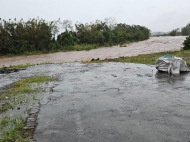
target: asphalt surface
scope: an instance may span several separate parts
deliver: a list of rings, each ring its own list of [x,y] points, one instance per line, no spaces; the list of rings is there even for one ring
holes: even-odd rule
[[[38,116],[38,125],[33,138],[38,142],[190,142],[190,136],[190,74],[170,75],[157,72],[154,66],[126,63],[109,63],[93,64],[70,63],[66,64],[53,64],[30,67],[26,70],[18,73],[13,73],[0,79],[0,88],[23,77],[42,74],[59,77],[59,80],[53,83],[49,91],[44,97],[39,115]]]

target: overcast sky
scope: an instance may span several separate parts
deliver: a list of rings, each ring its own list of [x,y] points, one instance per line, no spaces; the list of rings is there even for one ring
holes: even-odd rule
[[[7,20],[10,18],[18,18],[16,19],[24,18],[24,20],[28,20],[30,18],[35,18],[39,17],[49,21],[54,20],[61,18],[61,20],[72,20],[74,24],[77,21],[84,23],[94,21],[98,19],[103,21],[105,17],[106,18],[111,17],[116,19],[117,23],[121,23],[142,25],[147,27],[153,32],[157,31],[161,31],[165,32],[170,31],[175,28],[180,28],[185,26],[190,20],[190,0],[0,0],[0,17]]]

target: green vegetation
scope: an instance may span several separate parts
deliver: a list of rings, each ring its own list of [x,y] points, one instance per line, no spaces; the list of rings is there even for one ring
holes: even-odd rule
[[[169,34],[169,36],[180,36],[180,35],[184,36],[188,36],[190,33],[190,23],[188,23],[185,27],[181,28],[181,32],[179,28],[175,29],[172,30]]]
[[[15,66],[10,65],[10,66],[6,68],[9,69],[21,69],[32,66],[38,65],[49,64],[54,64],[50,62],[42,62],[44,63],[36,64],[32,64],[28,63],[24,64],[20,64]],[[1,69],[2,69],[6,66],[2,66],[4,67],[0,68]]]
[[[26,142],[30,141],[30,135],[23,129],[25,122],[24,113],[28,113],[28,109],[24,110],[24,112],[10,115],[3,113],[2,112],[7,110],[11,108],[20,107],[27,104],[32,101],[38,101],[39,104],[41,102],[40,101],[35,94],[44,91],[45,87],[41,84],[43,84],[53,80],[55,79],[49,76],[35,76],[33,77],[29,77],[25,79],[18,81],[14,82],[7,90],[4,94],[0,96],[0,101],[5,103],[1,109],[0,112],[2,116],[0,122],[0,128],[2,133],[0,137],[0,142],[14,142],[12,141],[21,142]]]
[[[6,68],[8,69],[12,69],[13,68],[20,69],[25,68],[30,66],[34,66],[34,64],[26,63],[28,64],[24,64],[26,65],[21,64],[14,66],[10,65],[10,66]],[[3,68],[4,68],[4,67],[3,66]]]
[[[178,27],[177,29],[173,29],[169,34],[169,36],[180,36],[181,35],[180,30]]]
[[[190,35],[190,23],[189,23],[184,27],[183,27],[181,31],[181,35],[188,36],[186,35]]]
[[[110,46],[118,44],[122,45],[123,44],[129,42],[139,41],[148,39],[150,35],[150,30],[145,27],[138,25],[132,25],[132,26],[121,23],[117,24],[114,19],[108,18],[103,21],[98,20],[94,22],[84,24],[80,23],[76,23],[74,29],[71,21],[65,19],[62,23],[60,20],[48,22],[42,19],[30,19],[25,22],[23,20],[17,21],[16,19],[7,21],[0,18],[0,55],[14,56],[15,55],[21,55],[25,54],[25,55],[54,52],[60,51],[83,50],[88,50],[96,48],[100,46],[104,46],[105,45]],[[64,28],[64,32],[61,33],[59,32],[61,28]]]
[[[25,121],[21,115],[7,115],[7,114],[2,117],[4,118],[1,118],[0,125],[1,130],[3,134],[3,136],[4,137],[0,138],[0,142],[14,142],[12,141],[21,142],[29,142],[30,138],[28,135],[28,134],[25,133],[25,138],[22,137],[23,133],[23,130],[22,130],[24,126],[24,123]]]
[[[188,67],[190,67],[190,50],[183,50],[179,51],[167,52],[156,53],[154,54],[140,55],[132,57],[122,57],[115,59],[108,59],[96,61],[86,62],[87,63],[94,63],[111,62],[122,62],[133,63],[150,64],[154,65],[157,59],[162,56],[165,55],[169,54],[179,57],[183,58],[187,63]]]
[[[190,35],[190,23],[188,23],[185,27],[181,28],[181,31],[180,28],[173,29],[173,30],[168,33],[163,33],[165,34],[159,33],[156,35],[153,36],[186,36]]]
[[[183,49],[186,50],[190,50],[190,34],[186,39],[183,44],[184,45]]]
[[[33,76],[35,77],[30,77],[23,80],[18,81],[14,82],[11,86],[4,94],[0,96],[0,100],[6,103],[5,104],[0,110],[1,111],[5,111],[11,108],[15,108],[13,107],[15,106],[28,103],[29,102],[29,98],[26,94],[36,93],[42,91],[44,91],[42,87],[41,88],[40,83],[51,81],[54,79],[48,76]],[[36,96],[31,95],[34,97]]]

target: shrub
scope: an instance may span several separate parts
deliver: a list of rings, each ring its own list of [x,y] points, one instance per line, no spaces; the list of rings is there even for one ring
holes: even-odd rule
[[[184,45],[183,49],[186,50],[190,50],[190,34],[186,39],[183,44]]]

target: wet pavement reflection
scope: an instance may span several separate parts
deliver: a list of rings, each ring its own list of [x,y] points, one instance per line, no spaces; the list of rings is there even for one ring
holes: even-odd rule
[[[74,142],[141,142],[179,141],[186,142],[190,141],[190,84],[190,74],[170,75],[158,72],[153,66],[148,65],[125,63],[107,63],[93,64],[71,63],[65,64],[53,64],[30,67],[26,70],[11,74],[0,78],[0,88],[24,77],[29,76],[42,74],[45,75],[55,76],[60,79],[52,84],[51,91],[44,95],[41,110],[38,117],[38,125],[33,138],[38,142],[62,142],[60,141]]]

